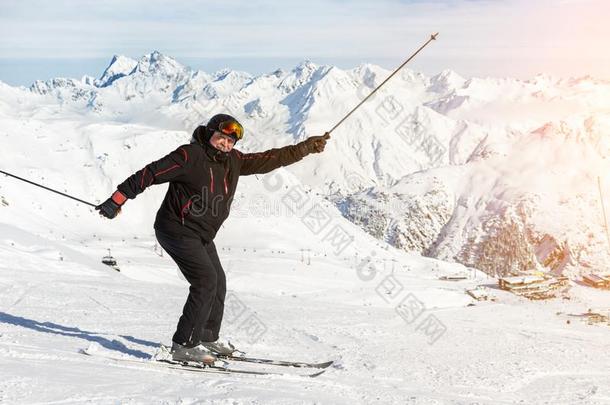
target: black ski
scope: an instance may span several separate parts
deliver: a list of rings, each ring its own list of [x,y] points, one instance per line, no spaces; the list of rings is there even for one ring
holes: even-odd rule
[[[288,361],[271,359],[244,357],[227,355],[220,355],[219,358],[225,360],[243,362],[270,365],[291,367],[302,368],[310,368],[325,369],[329,367],[333,364],[333,361],[330,361],[318,363],[301,362],[293,361]]]
[[[310,377],[316,377],[324,373],[326,369],[312,373],[302,373],[294,374],[285,372],[271,371],[261,371],[230,368],[226,366],[230,364],[231,359],[222,360],[227,364],[223,366],[180,362],[167,359],[152,359],[149,361],[126,358],[119,358],[110,356],[100,353],[90,352],[86,350],[81,350],[80,353],[94,357],[99,357],[112,360],[119,363],[128,363],[146,367],[167,368],[187,371],[192,372],[197,372],[219,374],[234,374],[257,375],[295,376]]]
[[[157,360],[157,362],[170,365],[170,368],[175,369],[186,370],[194,372],[229,374],[267,375],[295,376],[308,377],[316,377],[324,373],[327,369],[323,369],[314,373],[302,374],[294,374],[271,371],[263,371],[249,370],[229,368],[224,366],[208,365],[189,363],[181,363],[170,360]]]
[[[279,366],[301,368],[308,368],[325,369],[331,366],[335,361],[330,361],[315,363],[310,362],[290,361],[281,360],[265,358],[261,358],[247,357],[235,355],[215,355],[221,360],[243,362],[275,366]],[[162,348],[169,353],[171,349],[168,346],[162,345]]]

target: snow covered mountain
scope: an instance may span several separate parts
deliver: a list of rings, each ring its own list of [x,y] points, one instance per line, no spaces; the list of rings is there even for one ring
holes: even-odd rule
[[[608,258],[597,180],[600,176],[606,192],[610,195],[610,179],[606,179],[608,146],[610,83],[591,78],[561,79],[540,75],[528,81],[505,78],[465,79],[449,69],[431,78],[405,69],[336,132],[324,159],[313,159],[288,170],[342,208],[344,214],[373,235],[400,248],[480,268],[490,273],[518,272],[546,267],[558,272],[603,269]],[[88,121],[139,124],[163,129],[189,132],[217,111],[227,111],[245,122],[248,134],[240,146],[246,150],[258,150],[289,143],[324,132],[390,73],[379,67],[366,64],[348,71],[304,61],[289,72],[279,70],[255,77],[243,72],[224,70],[212,74],[191,70],[157,51],[136,60],[116,55],[98,80],[57,79],[34,83],[28,91],[20,90],[18,96]],[[536,253],[543,241],[552,240],[552,251],[566,259],[552,264]],[[515,253],[490,261],[483,256],[490,254],[487,245]],[[519,250],[498,245],[508,231],[510,243],[519,244]]]
[[[520,229],[511,239],[527,246],[527,257],[515,258],[518,270],[531,269],[531,263],[542,264],[544,257],[532,261],[531,253],[547,234],[570,257],[560,265],[597,266],[607,258],[594,252],[606,251],[595,182],[596,176],[602,175],[607,149],[599,148],[603,131],[608,129],[607,92],[609,84],[588,78],[563,80],[540,76],[527,82],[510,79],[464,79],[449,70],[431,78],[406,70],[333,135],[333,141],[324,160],[309,161],[290,171],[343,207],[348,218],[355,219],[354,209],[367,218],[367,229],[374,235],[403,248],[479,267],[489,272],[504,272],[501,263],[482,266],[480,243],[496,244],[493,234],[503,232],[497,228],[518,221]],[[242,148],[261,149],[298,140],[324,131],[389,73],[370,64],[346,71],[305,61],[289,72],[278,71],[257,77],[227,70],[210,75],[186,68],[173,59],[154,51],[137,61],[116,55],[98,81],[61,79],[33,83],[30,94],[44,96],[45,103],[93,119],[135,123],[188,131],[219,110],[229,111],[245,122],[249,133]],[[395,196],[399,206],[371,207],[363,193],[377,197],[383,194]],[[567,199],[573,202],[567,214],[554,219],[552,209]],[[565,170],[582,190],[565,189]],[[581,161],[567,155],[563,161],[549,152],[573,151]],[[468,201],[477,201],[476,219]],[[479,189],[483,183],[493,184],[494,189]],[[553,223],[556,229],[545,229],[544,224]],[[534,148],[542,153],[522,154]],[[520,207],[522,219],[512,213]],[[575,179],[585,176],[587,184]],[[416,186],[423,181],[429,189]]]
[[[268,175],[241,179],[231,215],[216,240],[229,280],[229,289],[246,315],[223,325],[223,334],[235,339],[253,355],[290,358],[339,360],[326,379],[206,377],[150,369],[147,362],[162,339],[169,339],[187,288],[168,256],[161,256],[152,233],[152,221],[166,187],[154,187],[126,204],[122,215],[111,221],[99,218],[93,209],[1,175],[0,194],[0,402],[19,403],[62,401],[108,403],[339,403],[603,403],[609,399],[607,330],[559,317],[607,305],[606,293],[572,283],[568,300],[530,303],[503,291],[495,291],[499,302],[474,302],[463,289],[496,282],[486,275],[539,269],[569,274],[606,270],[607,251],[597,179],[605,196],[610,195],[610,179],[606,178],[610,148],[610,83],[589,78],[561,79],[541,75],[529,80],[461,77],[448,69],[431,78],[405,69],[333,134],[325,152]],[[95,203],[103,201],[125,177],[189,140],[193,128],[221,110],[237,116],[247,129],[237,148],[250,152],[289,144],[327,130],[390,73],[368,63],[347,71],[305,61],[289,71],[280,70],[257,76],[227,69],[212,73],[195,71],[156,51],[137,60],[117,55],[99,78],[59,78],[19,88],[0,83],[0,168]],[[242,321],[253,315],[270,331],[254,341]],[[423,305],[424,313],[416,322],[399,310],[409,297]],[[98,262],[110,247],[122,271],[116,274]],[[305,215],[315,208],[329,221],[320,229],[314,228]],[[285,202],[295,190],[307,201],[297,212]],[[438,277],[466,273],[469,279],[452,284]],[[335,231],[348,235],[347,244],[335,244]],[[429,331],[429,319],[441,320],[440,329]],[[83,357],[82,350],[117,359]],[[120,359],[140,361],[126,366]]]

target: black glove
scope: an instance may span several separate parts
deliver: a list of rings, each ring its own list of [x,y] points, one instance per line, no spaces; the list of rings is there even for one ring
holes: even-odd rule
[[[305,154],[314,153],[318,153],[323,152],[326,144],[326,140],[330,139],[330,135],[327,131],[324,135],[320,136],[313,136],[306,139],[305,141],[301,142],[302,147],[307,153]]]
[[[115,218],[121,211],[121,207],[128,198],[118,190],[113,193],[114,194],[103,203],[94,208],[99,211],[100,215],[110,219]]]

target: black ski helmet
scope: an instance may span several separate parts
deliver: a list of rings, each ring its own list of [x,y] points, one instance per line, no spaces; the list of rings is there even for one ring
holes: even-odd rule
[[[229,121],[233,121],[237,123],[241,126],[240,122],[230,115],[226,114],[216,114],[210,119],[206,125],[206,134],[205,139],[208,143],[214,132],[218,130],[221,123]],[[238,138],[234,136],[231,137],[237,142]]]

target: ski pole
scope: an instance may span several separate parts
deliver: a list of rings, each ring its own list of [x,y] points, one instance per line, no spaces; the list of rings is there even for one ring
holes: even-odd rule
[[[409,62],[424,48],[438,36],[438,32],[431,35],[429,39],[403,63],[378,86],[357,105],[345,116],[334,126],[333,126],[331,130],[325,133],[329,135],[351,115],[355,111],[365,102],[380,88],[390,79],[401,69]]]
[[[94,207],[98,206],[97,205],[80,199],[69,195],[58,191],[45,186],[26,179],[20,177],[6,172],[1,170],[0,169],[0,173],[1,173],[14,178],[42,188],[47,190],[58,194],[63,196],[77,201],[90,206]]]
[[[598,176],[597,181],[598,179],[598,186],[600,197],[600,201],[603,215],[604,223],[604,227],[605,229],[608,242],[609,250],[610,248],[610,235],[608,230],[608,226],[605,209],[604,201],[602,192],[601,181],[600,177]]]

